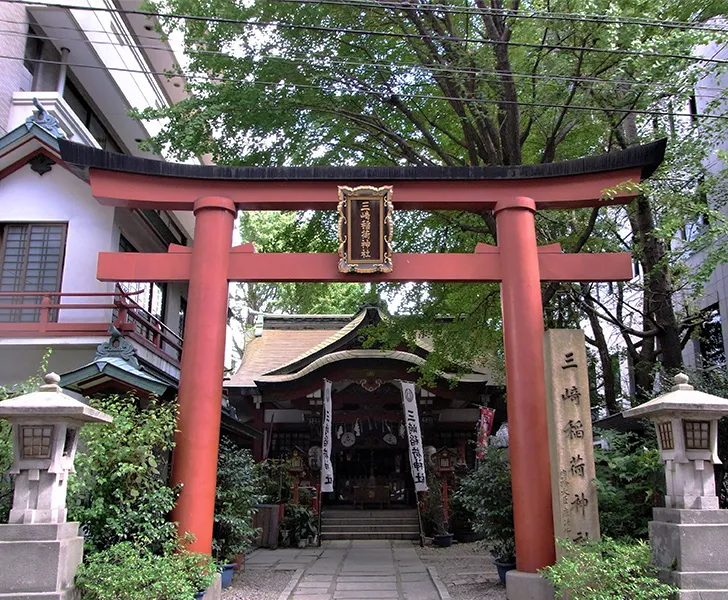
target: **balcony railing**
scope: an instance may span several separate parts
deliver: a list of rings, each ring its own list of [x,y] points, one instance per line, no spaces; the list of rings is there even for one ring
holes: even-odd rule
[[[0,292],[0,338],[30,337],[106,336],[111,323],[129,339],[133,340],[177,366],[181,357],[183,338],[133,300],[133,293],[118,291],[107,293]]]

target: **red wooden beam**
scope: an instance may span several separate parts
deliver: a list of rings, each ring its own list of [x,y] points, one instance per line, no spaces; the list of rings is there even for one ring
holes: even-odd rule
[[[499,253],[460,254],[397,254],[393,256],[394,272],[385,274],[356,274],[340,273],[337,268],[338,258],[332,253],[255,253],[233,250],[229,256],[228,279],[232,281],[271,282],[447,282],[455,283],[470,282],[499,282],[502,278]],[[97,277],[102,281],[188,281],[190,272],[191,253],[175,251],[168,254],[122,253],[99,253]],[[626,281],[632,278],[631,254],[627,253],[581,254],[550,254],[548,250],[539,254],[541,281]]]
[[[335,210],[338,202],[337,186],[377,185],[394,185],[393,201],[396,210],[492,210],[498,201],[508,201],[517,196],[527,196],[534,199],[538,209],[571,209],[607,204],[627,204],[636,194],[624,192],[607,201],[602,199],[603,192],[627,181],[640,183],[642,168],[635,168],[581,175],[535,179],[475,180],[334,181],[272,181],[268,180],[248,181],[191,179],[138,174],[90,168],[91,193],[103,204],[131,208],[171,210],[191,210],[196,198],[215,195],[229,198],[242,210]]]

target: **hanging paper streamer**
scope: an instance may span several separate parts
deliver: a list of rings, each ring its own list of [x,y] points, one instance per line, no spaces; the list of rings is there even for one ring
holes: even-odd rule
[[[424,454],[422,444],[421,432],[414,383],[402,381],[401,386],[403,406],[406,422],[406,427],[408,442],[411,471],[416,491],[423,492],[428,490],[426,479]]]
[[[331,461],[332,431],[332,410],[331,387],[331,382],[325,379],[324,384],[323,405],[324,413],[322,427],[322,457],[321,480],[321,492],[333,492],[333,469]]]
[[[400,438],[404,439],[405,437],[406,432],[405,425],[402,423],[400,423],[399,428],[399,434]]]
[[[488,444],[488,438],[490,435],[492,430],[495,410],[481,406],[480,411],[480,418],[478,426],[478,434],[477,459],[481,461],[484,457],[485,448]]]

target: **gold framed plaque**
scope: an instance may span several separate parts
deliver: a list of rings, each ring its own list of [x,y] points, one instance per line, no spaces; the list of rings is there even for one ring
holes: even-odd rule
[[[392,214],[393,210],[392,197],[393,190],[391,186],[378,187],[362,186],[353,188],[338,186],[339,202],[338,206],[339,220],[339,259],[338,270],[344,273],[384,273],[393,271],[391,244],[393,231]]]

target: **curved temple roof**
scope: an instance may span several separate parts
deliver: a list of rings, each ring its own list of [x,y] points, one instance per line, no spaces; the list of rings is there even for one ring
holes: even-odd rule
[[[109,152],[59,139],[62,159],[67,163],[81,167],[150,176],[229,181],[336,181],[341,180],[374,181],[430,180],[435,181],[520,180],[584,175],[639,168],[643,178],[649,177],[662,162],[666,146],[666,139],[646,144],[632,147],[622,151],[554,163],[511,166],[461,167],[399,167],[387,166],[365,167],[245,167],[211,166],[181,164],[147,159]]]

